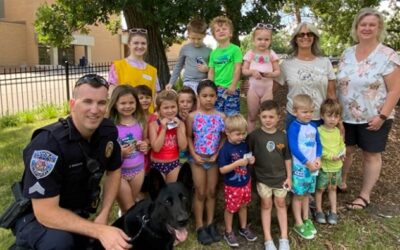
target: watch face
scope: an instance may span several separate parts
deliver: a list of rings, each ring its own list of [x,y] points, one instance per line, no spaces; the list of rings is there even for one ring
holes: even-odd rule
[[[381,114],[379,114],[380,119],[384,120],[388,119],[387,118],[385,115]]]

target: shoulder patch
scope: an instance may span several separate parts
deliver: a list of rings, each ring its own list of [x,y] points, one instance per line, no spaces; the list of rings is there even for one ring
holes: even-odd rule
[[[30,169],[33,175],[38,179],[44,178],[45,177],[49,175],[53,170],[58,159],[58,156],[51,152],[46,150],[35,150],[32,155],[30,163]]]
[[[105,152],[105,157],[108,158],[112,155],[114,147],[114,145],[112,141],[108,141],[106,145]]]

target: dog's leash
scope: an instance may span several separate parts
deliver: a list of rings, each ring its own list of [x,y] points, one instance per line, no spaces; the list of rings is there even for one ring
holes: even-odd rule
[[[137,234],[133,237],[131,239],[129,242],[129,244],[133,244],[134,241],[139,237],[146,225],[149,221],[150,220],[145,213],[141,218],[140,220],[141,222],[141,226]]]

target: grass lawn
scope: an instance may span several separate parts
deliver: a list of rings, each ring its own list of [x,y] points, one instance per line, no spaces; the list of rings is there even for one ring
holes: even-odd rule
[[[384,169],[371,198],[373,202],[369,208],[363,211],[346,211],[343,204],[356,196],[360,186],[361,180],[360,152],[357,152],[354,165],[351,170],[351,179],[349,183],[349,193],[338,195],[339,209],[339,221],[337,226],[323,225],[317,225],[318,233],[314,240],[303,240],[296,236],[294,232],[290,230],[289,236],[292,249],[400,249],[400,195],[398,191],[399,184],[398,169],[400,158],[398,151],[400,139],[400,126],[397,121],[393,127],[386,152],[383,155]],[[21,178],[23,168],[22,159],[22,150],[29,141],[33,130],[54,120],[47,120],[13,128],[0,129],[0,197],[0,211],[4,210],[12,201],[10,187],[13,182]],[[240,243],[240,249],[263,249],[263,241],[259,210],[259,201],[257,195],[253,192],[253,200],[249,208],[248,219],[260,239],[252,243],[248,243],[238,236]],[[177,249],[230,249],[224,241],[207,246],[198,245],[195,237],[193,223],[189,227],[189,239],[177,247]],[[219,229],[223,232],[223,199],[222,190],[220,184],[215,218]],[[0,249],[7,249],[15,239],[9,231],[0,229]],[[275,214],[272,223],[272,232],[276,243],[279,235],[278,223]],[[293,226],[293,219],[289,211],[289,227]],[[116,205],[112,216],[115,217]],[[399,110],[397,110],[397,118],[399,118]]]

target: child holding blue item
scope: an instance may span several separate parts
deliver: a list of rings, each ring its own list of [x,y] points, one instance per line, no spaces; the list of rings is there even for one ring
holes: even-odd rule
[[[216,200],[216,188],[218,181],[218,169],[216,163],[219,148],[222,142],[222,137],[224,129],[224,123],[225,115],[215,109],[215,103],[217,99],[217,87],[212,80],[201,80],[197,89],[199,105],[197,110],[189,115],[187,122],[187,135],[189,144],[189,148],[193,161],[191,165],[193,180],[195,187],[195,194],[193,200],[193,207],[195,218],[195,226],[197,233],[197,239],[202,244],[207,245],[221,240],[221,236],[213,223]],[[206,210],[206,226],[203,225],[203,218],[204,210]]]
[[[292,170],[292,187],[293,197],[292,206],[295,222],[294,231],[302,237],[306,239],[313,239],[317,231],[311,220],[308,218],[309,208],[309,194],[315,193],[316,183],[316,177],[321,166],[321,161],[322,147],[317,128],[311,122],[314,110],[314,106],[311,97],[305,94],[301,94],[293,97],[293,109],[296,119],[289,125],[288,134],[288,144],[293,157]]]

